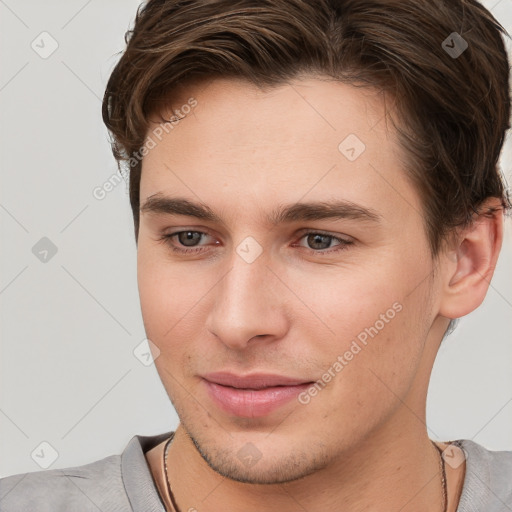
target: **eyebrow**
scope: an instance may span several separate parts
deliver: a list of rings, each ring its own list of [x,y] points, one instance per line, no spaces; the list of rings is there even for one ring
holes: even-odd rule
[[[361,206],[347,200],[332,200],[330,201],[297,203],[288,205],[282,205],[273,210],[265,219],[271,225],[277,225],[281,223],[289,223],[297,221],[309,221],[329,219],[346,219],[379,223],[383,217],[374,209]],[[207,205],[191,201],[185,198],[164,196],[159,192],[147,198],[140,210],[141,213],[149,213],[159,215],[180,215],[194,217],[202,220],[223,223],[222,219],[216,214]]]

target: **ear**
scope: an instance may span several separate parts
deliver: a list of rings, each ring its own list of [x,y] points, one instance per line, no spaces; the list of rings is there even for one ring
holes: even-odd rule
[[[442,316],[453,319],[467,315],[481,305],[485,297],[493,275],[503,240],[503,227],[504,219],[502,205],[498,198],[489,198],[479,209],[482,213],[474,215],[472,224],[467,228],[459,232],[449,248],[443,255],[440,262],[443,267],[443,277],[440,308],[439,312]]]

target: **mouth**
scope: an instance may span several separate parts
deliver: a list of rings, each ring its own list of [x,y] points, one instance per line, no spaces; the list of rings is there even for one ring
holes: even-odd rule
[[[278,409],[288,403],[316,382],[273,374],[255,374],[244,376],[240,376],[226,372],[218,372],[202,376],[208,396],[214,404],[224,412],[238,417],[253,418],[265,416]]]

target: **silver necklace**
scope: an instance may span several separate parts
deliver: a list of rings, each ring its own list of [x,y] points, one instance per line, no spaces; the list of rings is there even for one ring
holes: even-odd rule
[[[175,512],[181,512],[176,504],[174,496],[172,492],[168,475],[167,464],[167,454],[170,444],[174,437],[174,433],[173,433],[167,442],[165,446],[164,455],[164,460],[165,478],[168,492],[173,508]]]
[[[442,455],[442,450],[432,441],[431,441],[433,445],[436,449],[439,454],[440,460],[440,465],[441,479],[443,494],[443,512],[447,512],[447,493],[446,472],[445,463],[444,459]],[[177,505],[173,494],[171,489],[170,482],[168,475],[167,464],[167,455],[168,449],[172,440],[173,440],[174,434],[173,434],[166,443],[164,451],[164,460],[165,478],[168,492],[173,508],[175,512],[181,512]]]

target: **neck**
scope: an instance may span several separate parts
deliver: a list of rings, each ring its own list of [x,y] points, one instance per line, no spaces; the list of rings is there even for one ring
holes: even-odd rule
[[[180,424],[168,452],[168,474],[174,497],[181,512],[195,509],[204,512],[227,510],[234,512],[259,512],[264,502],[266,511],[295,512],[298,508],[313,512],[329,510],[340,510],[339,504],[343,503],[343,512],[358,512],[373,510],[399,510],[403,512],[443,512],[441,476],[439,454],[428,437],[423,424],[408,410],[398,415],[383,428],[369,437],[324,469],[299,480],[283,484],[245,484],[223,477],[210,468],[201,456]]]

